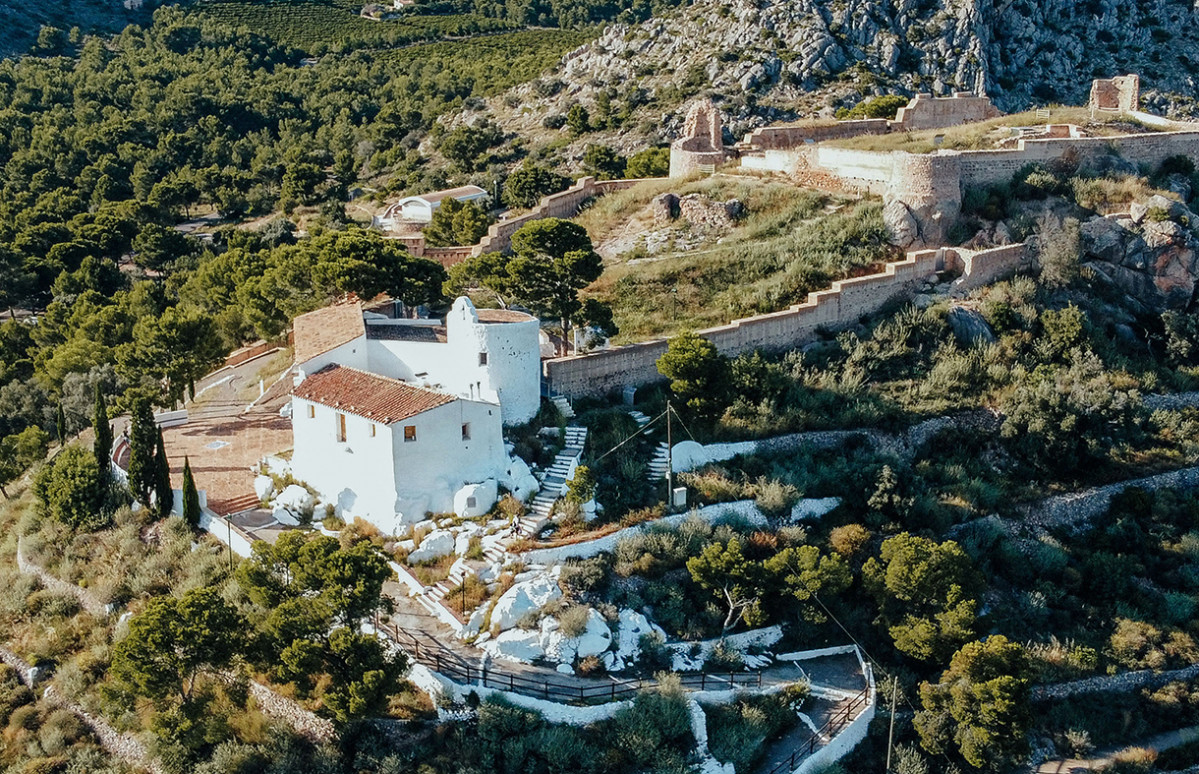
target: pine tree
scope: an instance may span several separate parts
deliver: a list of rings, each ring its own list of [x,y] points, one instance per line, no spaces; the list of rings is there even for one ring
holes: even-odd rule
[[[158,518],[165,518],[170,515],[173,504],[173,496],[170,477],[170,468],[165,449],[164,440],[160,427],[157,434],[157,441],[154,462],[154,479],[155,513]]]
[[[201,512],[199,497],[189,460],[185,457],[182,488],[183,500],[183,519],[194,528],[199,528]]]
[[[62,405],[60,402],[57,407],[56,424],[57,439],[60,446],[61,446],[65,443],[66,433],[66,426],[65,413]]]
[[[130,431],[130,440],[131,452],[128,472],[130,488],[136,498],[144,505],[150,505],[150,494],[154,491],[155,481],[154,456],[156,441],[156,428],[150,402],[145,398],[138,398],[133,401]]]
[[[102,482],[107,483],[111,469],[111,454],[113,443],[113,435],[105,401],[98,382],[95,389],[95,405],[93,417],[94,439],[94,453]]]

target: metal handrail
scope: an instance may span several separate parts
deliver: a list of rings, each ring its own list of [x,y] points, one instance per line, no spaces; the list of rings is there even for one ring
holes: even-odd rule
[[[542,678],[534,678],[498,667],[486,667],[473,664],[436,640],[423,641],[393,625],[380,624],[379,628],[407,650],[413,659],[427,667],[461,683],[505,690],[539,698],[582,702],[623,698],[658,684],[657,680],[642,678],[626,679],[612,678],[610,682],[592,685],[562,683]],[[723,690],[762,686],[762,671],[706,673],[675,673],[684,687],[693,690]]]
[[[781,761],[770,770],[767,774],[778,774],[784,771],[793,772],[800,760],[813,754],[824,738],[831,738],[840,732],[856,718],[858,709],[870,703],[868,685],[846,705],[836,710],[819,730],[813,733],[805,743],[791,753],[787,760]]]

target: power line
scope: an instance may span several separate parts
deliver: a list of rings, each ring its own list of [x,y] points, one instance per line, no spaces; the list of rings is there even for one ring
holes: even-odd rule
[[[597,463],[637,437],[645,433],[658,421],[665,417],[667,412],[663,411],[662,413],[652,419],[634,433],[595,459],[592,464]]]

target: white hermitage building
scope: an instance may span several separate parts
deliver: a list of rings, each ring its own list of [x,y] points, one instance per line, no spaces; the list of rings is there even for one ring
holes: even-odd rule
[[[332,306],[297,318],[294,325],[295,349],[291,411],[294,447],[291,469],[294,476],[317,491],[325,503],[333,503],[344,516],[363,518],[388,533],[424,519],[429,512],[475,516],[492,508],[501,484],[523,499],[538,488],[524,461],[508,456],[502,437],[502,425],[523,423],[535,417],[540,405],[539,321],[529,314],[506,310],[477,310],[468,298],[458,298],[445,320],[397,319],[364,309],[358,302]]]

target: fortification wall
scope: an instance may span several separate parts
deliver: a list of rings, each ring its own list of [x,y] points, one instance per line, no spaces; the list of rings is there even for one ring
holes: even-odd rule
[[[672,145],[670,155],[669,177],[677,179],[687,177],[695,173],[703,171],[703,167],[714,167],[722,164],[728,159],[728,154],[724,150],[714,151],[696,151]]]
[[[845,328],[909,295],[914,288],[940,271],[961,268],[960,288],[968,288],[992,282],[1019,269],[1027,258],[1024,244],[974,252],[946,248],[909,253],[903,261],[888,264],[882,273],[834,282],[831,289],[810,294],[806,302],[775,313],[740,319],[729,324],[696,332],[713,343],[722,354],[734,356],[756,350],[787,351],[814,339],[821,332]],[[667,350],[668,340],[660,339],[582,355],[543,361],[543,374],[551,392],[572,398],[603,395],[627,386],[638,386],[661,380],[655,362]]]
[[[474,256],[490,252],[507,252],[510,248],[512,235],[528,222],[548,218],[569,218],[575,216],[584,202],[590,198],[629,188],[643,181],[638,179],[599,181],[592,177],[584,177],[565,191],[544,197],[530,212],[517,217],[505,219],[493,224],[479,243],[471,248],[470,255]]]
[[[1199,162],[1199,129],[1110,137],[1031,139],[1020,141],[1014,150],[961,151],[962,183],[964,187],[990,184],[1007,181],[1024,166],[1031,163],[1046,163],[1071,155],[1081,160],[1115,153],[1134,163],[1156,166],[1170,156],[1185,155]]]
[[[971,92],[959,92],[948,98],[935,98],[928,94],[918,94],[904,107],[899,109],[891,128],[895,131],[914,131],[949,127],[986,120],[1000,115],[998,109],[994,107],[988,97],[975,95]]]
[[[447,268],[465,260],[474,254],[474,246],[450,246],[448,247],[429,247],[423,249],[423,257],[437,262]]]
[[[839,121],[835,123],[761,127],[755,130],[743,140],[742,144],[756,150],[785,150],[797,148],[810,142],[820,142],[837,139],[845,139],[865,135],[887,134],[891,122],[885,119],[867,119],[863,120]]]
[[[846,185],[880,195],[884,194],[890,188],[895,175],[896,154],[889,152],[865,151],[823,146],[819,146],[812,155],[812,166],[825,170],[839,177]]]

